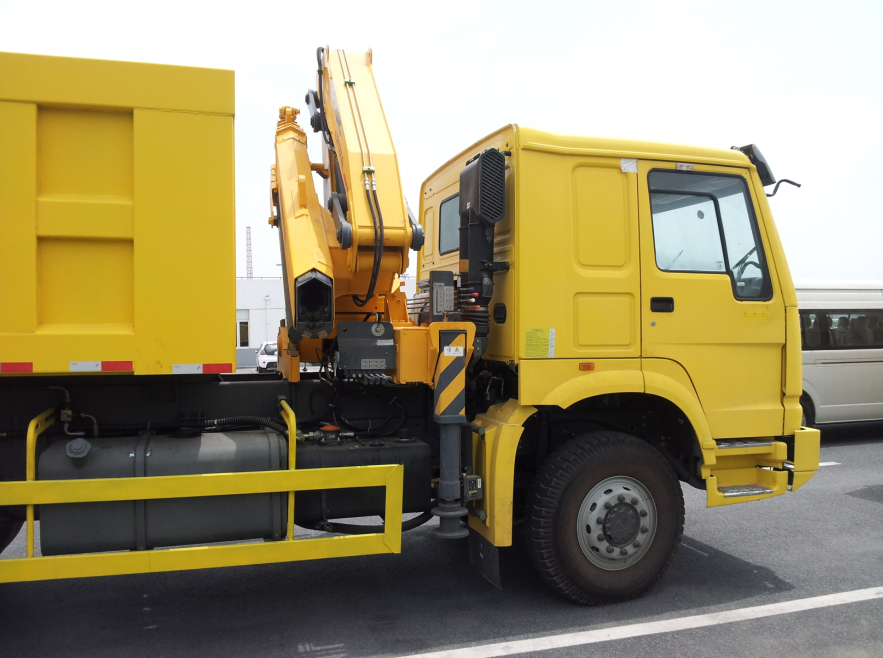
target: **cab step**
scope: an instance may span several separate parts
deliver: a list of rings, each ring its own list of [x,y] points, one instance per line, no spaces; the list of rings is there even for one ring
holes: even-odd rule
[[[729,450],[751,448],[764,449],[759,452],[766,452],[773,447],[773,440],[739,439],[725,439],[716,441],[718,450]]]
[[[755,485],[736,485],[734,486],[728,486],[718,487],[718,492],[722,494],[726,498],[746,496],[765,495],[775,493],[773,489]]]
[[[710,507],[758,500],[784,494],[788,485],[788,473],[784,466],[787,459],[787,447],[785,443],[768,438],[735,438],[704,441],[702,447],[703,458],[702,475],[706,481],[707,503]]]

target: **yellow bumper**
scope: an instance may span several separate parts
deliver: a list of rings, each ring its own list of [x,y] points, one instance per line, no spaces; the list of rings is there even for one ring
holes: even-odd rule
[[[789,446],[788,456],[792,468],[789,477],[790,490],[795,491],[805,484],[815,473],[819,469],[820,457],[820,430],[811,428],[802,427],[794,434],[793,446]]]

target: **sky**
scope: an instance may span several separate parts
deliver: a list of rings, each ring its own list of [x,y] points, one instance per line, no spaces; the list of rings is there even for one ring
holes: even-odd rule
[[[290,104],[304,110],[305,91],[315,87],[316,47],[373,52],[374,72],[397,150],[404,191],[416,212],[421,182],[454,154],[505,124],[514,123],[558,133],[719,147],[757,143],[777,176],[802,183],[801,189],[783,185],[770,203],[794,279],[883,279],[883,212],[877,200],[883,168],[874,155],[883,149],[883,2],[666,1],[496,2],[302,2],[69,2],[0,0],[0,51],[233,69],[236,73],[236,196],[237,276],[246,275],[245,229],[252,228],[254,276],[280,276],[278,237],[267,224],[269,169],[274,159],[273,138],[279,107]],[[319,135],[307,131],[314,161],[320,161]]]

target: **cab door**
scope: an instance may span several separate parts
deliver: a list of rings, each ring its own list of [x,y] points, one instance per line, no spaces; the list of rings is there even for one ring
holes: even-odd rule
[[[715,438],[770,436],[781,434],[783,425],[782,380],[783,347],[785,340],[785,311],[758,208],[751,197],[752,185],[747,169],[642,161],[639,165],[639,212],[642,276],[642,357],[678,362],[691,378]]]

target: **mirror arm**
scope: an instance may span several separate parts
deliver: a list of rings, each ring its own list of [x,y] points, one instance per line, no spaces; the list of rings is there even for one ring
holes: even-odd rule
[[[779,188],[782,183],[787,183],[800,188],[802,184],[800,184],[788,179],[780,179],[776,184],[772,193],[767,193],[766,196],[771,197],[775,196]]]

